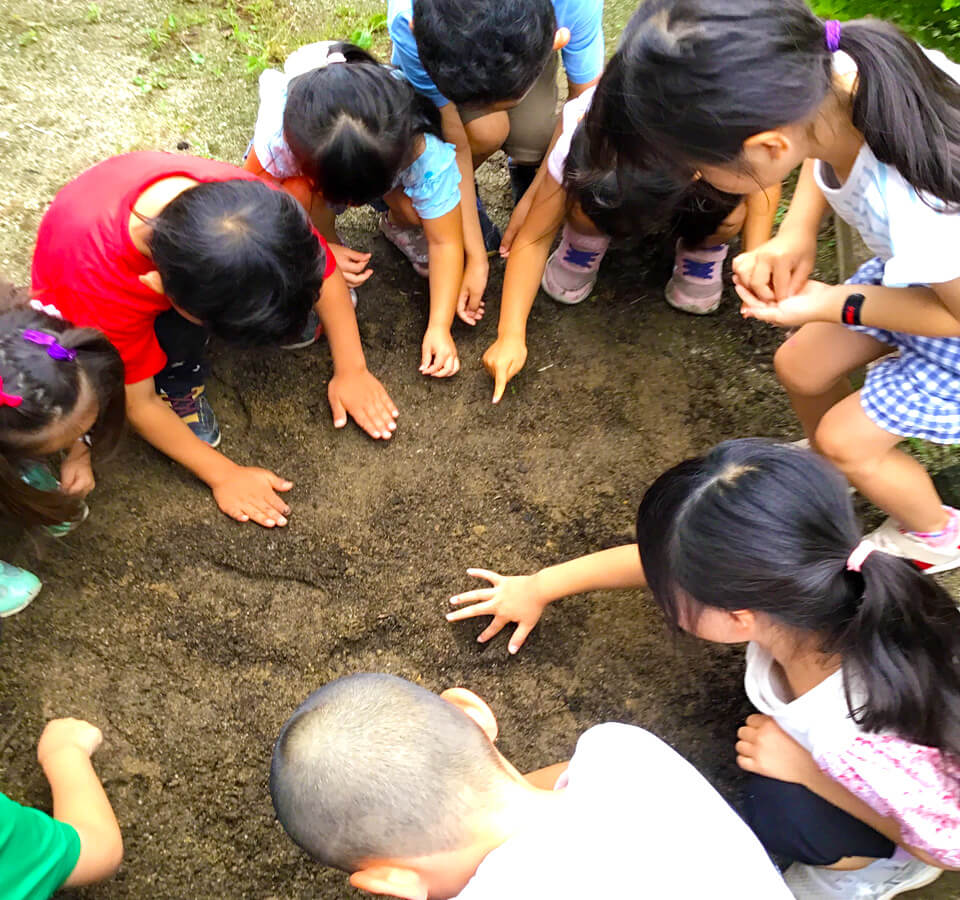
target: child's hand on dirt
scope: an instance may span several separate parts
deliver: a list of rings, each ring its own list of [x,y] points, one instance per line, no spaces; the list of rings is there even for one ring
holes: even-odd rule
[[[328,244],[330,250],[333,254],[349,288],[355,288],[362,284],[373,274],[372,269],[366,268],[372,254],[358,251],[339,244]]]
[[[477,638],[478,642],[487,642],[496,635],[510,622],[517,622],[517,627],[509,640],[508,651],[514,655],[521,647],[539,620],[547,603],[537,593],[533,576],[504,576],[489,570],[470,568],[466,574],[488,580],[493,587],[474,590],[451,597],[449,602],[453,605],[468,603],[474,604],[447,614],[446,619],[451,622],[484,615],[493,615],[493,620]]]
[[[86,721],[73,718],[62,718],[48,721],[38,743],[37,750],[38,763],[42,766],[58,753],[67,748],[80,749],[88,758],[100,747],[103,737],[100,729]]]
[[[525,340],[521,337],[506,336],[500,337],[487,349],[482,358],[483,365],[495,382],[492,400],[494,404],[498,403],[502,397],[508,383],[524,366],[527,356],[527,351]]]
[[[780,327],[797,327],[815,321],[831,321],[839,319],[839,309],[834,316],[831,309],[834,287],[817,281],[807,281],[800,292],[776,302],[770,303],[760,300],[735,279],[735,288],[742,301],[741,314],[744,318],[753,318]]]
[[[784,731],[772,717],[755,713],[746,719],[745,725],[738,730],[738,740],[735,746],[738,765],[746,771],[782,781],[807,785],[820,771],[810,752]]]
[[[95,487],[95,479],[91,463],[90,450],[82,441],[76,441],[61,464],[60,474],[61,490],[64,494],[80,498],[86,497]]]
[[[328,385],[328,397],[334,419],[334,426],[339,429],[346,425],[348,415],[352,417],[362,429],[375,439],[389,439],[396,428],[396,418],[399,413],[382,384],[364,367],[346,374],[335,374]]]
[[[419,371],[423,374],[439,378],[452,376],[460,370],[460,363],[456,346],[449,329],[442,326],[427,327],[422,344],[422,357]]]
[[[485,256],[481,260],[468,259],[465,265],[458,296],[457,307],[458,316],[469,324],[475,324],[482,317],[484,305],[483,300],[483,295],[486,288],[489,271],[489,264]]]
[[[739,254],[733,261],[732,266],[734,274],[741,284],[760,301],[769,303],[799,293],[814,267],[816,255],[816,237],[782,230],[775,237],[751,251]]]
[[[233,465],[227,477],[211,486],[216,501],[222,512],[240,522],[252,520],[263,527],[286,526],[290,508],[278,495],[276,491],[289,491],[293,486],[291,482],[266,469]]]

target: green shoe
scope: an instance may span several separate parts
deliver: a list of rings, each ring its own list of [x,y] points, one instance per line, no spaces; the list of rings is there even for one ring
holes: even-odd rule
[[[39,592],[42,585],[38,578],[30,572],[0,560],[0,618],[10,616],[19,612],[29,605]]]
[[[59,491],[60,484],[47,464],[42,462],[33,462],[25,465],[21,471],[21,479],[35,489],[45,491]],[[81,509],[81,515],[78,520],[60,523],[44,527],[52,537],[59,538],[65,536],[77,528],[88,517],[89,509],[84,502]]]

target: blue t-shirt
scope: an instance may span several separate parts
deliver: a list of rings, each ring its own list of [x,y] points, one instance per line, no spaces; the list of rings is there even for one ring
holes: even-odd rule
[[[570,29],[571,39],[561,52],[564,66],[568,79],[575,84],[585,84],[599,77],[603,70],[604,58],[604,40],[602,26],[603,0],[553,0],[557,27]],[[411,27],[413,16],[413,0],[388,0],[388,27],[393,46],[392,63],[401,70],[416,90],[430,98],[439,108],[451,102],[441,94],[420,62],[417,46]]]

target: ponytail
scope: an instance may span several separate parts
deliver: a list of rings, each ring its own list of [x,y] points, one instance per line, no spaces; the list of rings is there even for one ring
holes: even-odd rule
[[[960,85],[931,61],[919,45],[892,24],[881,20],[861,19],[841,24],[839,49],[849,54],[856,64],[858,73],[856,89],[853,97],[852,120],[879,161],[893,166],[927,201],[940,200],[952,211],[960,211]]]
[[[955,602],[944,589],[904,560],[875,550],[866,558],[859,573],[846,571],[844,577],[856,583],[856,591],[862,590],[848,623],[823,649],[841,654],[848,702],[854,719],[868,732],[890,731],[914,743],[934,747],[960,760],[960,613]]]
[[[908,561],[874,550],[856,572],[847,567],[851,551],[859,544],[861,531],[843,478],[815,453],[759,440],[734,440],[719,445],[703,457],[684,461],[659,477],[644,495],[637,517],[637,544],[649,587],[671,626],[693,631],[700,612],[707,608],[731,611],[746,609],[766,616],[797,635],[798,642],[814,640],[821,653],[840,656],[850,714],[867,732],[889,731],[906,740],[939,749],[960,765],[960,613],[950,595],[933,580],[922,576]]]

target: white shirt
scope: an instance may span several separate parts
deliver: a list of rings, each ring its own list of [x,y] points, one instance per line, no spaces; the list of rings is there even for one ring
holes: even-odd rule
[[[845,183],[839,186],[831,167],[820,159],[815,162],[814,171],[816,181],[833,210],[859,233],[869,249],[886,263],[883,282],[886,286],[899,287],[915,284],[938,284],[960,278],[960,214],[943,211],[942,206],[935,198],[927,198],[933,207],[913,188],[893,166],[878,161],[869,146],[864,144]],[[933,64],[960,83],[960,67],[938,51],[923,50]],[[856,67],[848,55],[837,52],[834,59],[834,70],[840,75],[855,75]]]
[[[639,897],[648,900],[790,900],[791,895],[754,834],[692,765],[652,734],[634,726],[610,723],[591,728],[581,736],[569,767],[555,787],[565,793],[552,818],[511,838],[487,856],[457,900],[620,900]]]
[[[561,134],[550,153],[548,159],[548,172],[558,184],[563,184],[566,160],[569,153],[573,136],[579,124],[589,109],[596,90],[596,86],[588,89],[576,98],[565,103],[562,110]]]

